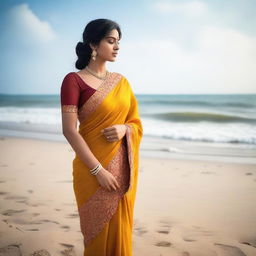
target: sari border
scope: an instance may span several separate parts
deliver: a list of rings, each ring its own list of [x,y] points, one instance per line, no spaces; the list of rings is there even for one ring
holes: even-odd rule
[[[105,226],[111,219],[116,212],[118,207],[119,202],[126,192],[128,187],[128,180],[126,180],[129,176],[124,173],[122,174],[116,171],[118,170],[122,172],[126,170],[128,175],[128,168],[129,163],[127,161],[127,170],[126,165],[123,161],[124,153],[127,154],[127,148],[123,140],[116,154],[109,163],[106,168],[114,175],[120,185],[120,189],[113,191],[109,191],[104,188],[99,186],[95,193],[82,205],[78,209],[80,217],[80,226],[84,239],[84,245],[88,246],[95,237],[103,230]],[[105,205],[105,209],[98,209],[100,200],[103,200],[102,208]],[[89,219],[94,220],[94,221],[89,222]],[[103,201],[107,202],[106,206]],[[104,212],[104,215],[101,214]],[[124,164],[120,163],[123,162]]]
[[[115,72],[111,72],[106,80],[105,79],[97,89],[93,95],[91,95],[89,99],[79,108],[78,112],[78,116],[80,123],[80,124],[86,120],[93,114],[103,101],[104,99],[113,89],[119,82],[123,77],[120,73]]]

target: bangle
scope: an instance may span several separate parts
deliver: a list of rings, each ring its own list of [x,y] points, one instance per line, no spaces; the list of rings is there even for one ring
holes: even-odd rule
[[[102,165],[99,163],[97,166],[90,170],[91,174],[96,175],[97,175],[100,170],[102,169]]]

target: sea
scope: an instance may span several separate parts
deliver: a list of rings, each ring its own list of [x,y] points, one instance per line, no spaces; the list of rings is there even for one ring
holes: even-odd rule
[[[233,160],[240,157],[254,162],[256,158],[256,94],[193,94],[183,95],[135,94],[137,99],[139,112],[143,126],[143,139],[142,147],[143,151],[155,156],[185,155],[188,156],[202,155],[212,156],[232,157]],[[66,138],[63,136],[61,126],[61,116],[60,99],[59,95],[14,95],[0,94],[0,136],[10,136],[41,139],[66,142]]]

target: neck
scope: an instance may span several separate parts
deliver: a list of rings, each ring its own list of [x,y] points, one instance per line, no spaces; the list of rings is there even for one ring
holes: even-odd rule
[[[106,61],[103,61],[98,58],[99,59],[94,60],[96,61],[91,60],[88,65],[88,68],[92,70],[94,72],[98,74],[105,74],[106,72],[106,67],[105,65]]]

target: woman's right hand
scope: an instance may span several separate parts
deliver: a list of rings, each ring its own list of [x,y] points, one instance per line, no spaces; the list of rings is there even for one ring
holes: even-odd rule
[[[109,191],[119,189],[120,187],[116,179],[113,175],[113,174],[108,171],[104,168],[102,167],[101,169],[96,176],[97,179],[100,185],[105,188]]]

